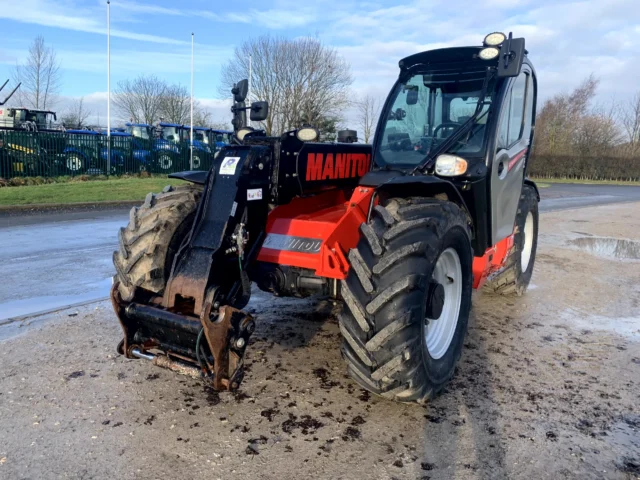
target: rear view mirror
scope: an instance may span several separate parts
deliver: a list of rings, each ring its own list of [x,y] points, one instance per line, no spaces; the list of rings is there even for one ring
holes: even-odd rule
[[[407,105],[413,105],[417,104],[418,100],[418,90],[416,89],[411,89],[407,91],[406,101]]]
[[[511,38],[511,32],[509,35],[509,39],[504,42],[503,43],[500,49],[500,54],[497,71],[498,77],[517,77],[520,73],[525,53],[525,38]]]
[[[234,96],[234,100],[237,102],[243,102],[247,96],[248,90],[248,80],[244,79],[235,84],[231,91]]]
[[[254,102],[251,104],[250,117],[250,121],[262,121],[266,119],[268,115],[268,101],[260,101],[258,102]]]

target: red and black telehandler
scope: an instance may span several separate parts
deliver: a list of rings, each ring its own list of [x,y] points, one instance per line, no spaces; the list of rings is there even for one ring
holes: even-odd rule
[[[539,193],[526,174],[534,131],[537,83],[534,68],[527,56],[524,39],[493,32],[478,46],[440,49],[418,53],[399,61],[399,76],[384,105],[372,145],[318,142],[318,131],[307,126],[275,136],[246,126],[246,110],[255,123],[265,119],[269,108],[265,101],[246,106],[247,82],[242,80],[233,88],[234,142],[223,148],[209,172],[187,172],[171,175],[191,183],[147,196],[142,207],[131,209],[129,225],[119,231],[119,249],[113,256],[116,272],[111,297],[124,334],[117,351],[126,357],[147,359],[160,366],[206,379],[218,390],[237,390],[243,376],[243,357],[256,320],[242,310],[250,299],[252,285],[279,296],[328,296],[340,304],[339,326],[343,337],[342,352],[352,378],[370,392],[401,402],[425,402],[434,396],[448,381],[461,354],[470,311],[472,289],[486,288],[502,294],[523,294],[530,280],[536,255]]]

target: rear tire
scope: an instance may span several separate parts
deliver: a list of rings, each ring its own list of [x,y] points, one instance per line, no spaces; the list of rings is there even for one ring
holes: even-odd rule
[[[343,310],[340,316],[340,328],[344,338],[342,349],[351,377],[368,391],[401,402],[426,402],[441,390],[451,377],[461,354],[471,303],[472,281],[472,254],[468,216],[455,203],[430,198],[411,198],[407,199],[392,199],[383,206],[375,206],[370,223],[361,224],[361,238],[356,248],[348,253],[351,266],[347,279],[342,282]],[[435,320],[426,318],[430,281],[439,279],[455,288],[445,295],[443,314]],[[440,324],[441,335],[435,332]]]
[[[119,290],[123,300],[130,301],[133,297],[136,288],[141,288],[156,294],[163,294],[174,256],[192,223],[197,205],[203,188],[197,185],[186,185],[175,188],[167,185],[161,194],[149,193],[141,207],[134,207],[130,212],[130,220],[128,226],[119,230],[119,249],[113,253],[113,261],[116,271],[114,281],[119,282]]]
[[[539,218],[537,196],[535,191],[531,186],[524,184],[516,217],[514,244],[506,260],[504,268],[489,278],[486,284],[486,289],[502,295],[515,295],[520,296],[524,294],[531,280],[536,256]]]

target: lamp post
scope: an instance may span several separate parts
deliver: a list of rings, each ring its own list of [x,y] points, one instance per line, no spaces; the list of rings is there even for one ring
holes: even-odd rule
[[[193,170],[193,143],[194,137],[193,130],[194,124],[193,113],[194,91],[194,33],[192,33],[192,38],[191,47],[192,45],[191,54],[191,91],[190,114],[190,170]]]
[[[107,0],[107,91],[108,89],[107,98],[107,163],[107,169],[106,174],[109,175],[111,168],[111,127],[110,104],[110,34],[110,0]]]

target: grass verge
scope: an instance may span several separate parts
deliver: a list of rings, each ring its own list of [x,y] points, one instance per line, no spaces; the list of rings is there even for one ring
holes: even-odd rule
[[[33,186],[7,187],[0,188],[0,206],[51,204],[64,204],[124,201],[142,201],[148,192],[158,192],[168,185],[180,185],[186,183],[181,180],[153,177],[151,178],[129,178],[110,180],[101,180],[82,182],[58,183]]]

